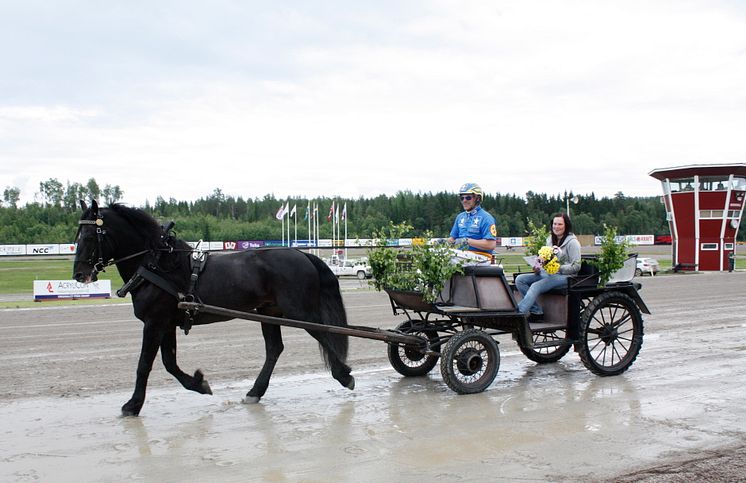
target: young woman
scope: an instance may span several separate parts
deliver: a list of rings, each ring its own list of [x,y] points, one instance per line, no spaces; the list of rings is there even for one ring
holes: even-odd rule
[[[547,245],[553,247],[557,253],[557,257],[560,263],[560,268],[558,273],[550,275],[542,268],[535,267],[533,274],[521,274],[515,279],[516,286],[524,297],[517,306],[520,313],[529,313],[536,318],[543,317],[543,309],[535,302],[539,295],[556,288],[566,288],[568,277],[577,274],[581,265],[581,250],[580,243],[572,232],[572,224],[567,214],[561,213],[553,216],[551,226],[551,234],[547,239]]]

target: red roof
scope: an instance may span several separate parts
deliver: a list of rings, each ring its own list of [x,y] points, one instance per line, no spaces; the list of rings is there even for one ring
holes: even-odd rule
[[[695,176],[726,176],[732,174],[738,176],[746,176],[746,164],[742,163],[735,163],[731,164],[692,165],[676,167],[655,169],[647,174],[661,181],[667,178],[672,179],[677,178],[687,178]]]

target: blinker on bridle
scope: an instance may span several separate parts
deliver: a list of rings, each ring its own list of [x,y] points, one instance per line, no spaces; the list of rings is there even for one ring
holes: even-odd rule
[[[98,258],[94,264],[94,252],[92,252],[88,260],[88,261],[92,266],[91,276],[95,276],[98,273],[105,272],[105,267],[142,255],[151,251],[146,249],[118,259],[111,259],[105,262],[103,259],[103,251],[102,249],[104,241],[103,237],[106,233],[106,231],[103,227],[104,223],[103,217],[97,212],[95,220],[79,220],[78,225],[95,225],[96,227],[97,242],[96,251],[98,251]]]
[[[93,251],[87,261],[93,266],[91,276],[95,276],[98,272],[105,272],[105,267],[111,264],[109,263],[105,263],[102,257],[103,253],[102,247],[103,245],[103,236],[106,232],[102,228],[104,221],[100,214],[96,213],[96,220],[78,220],[79,225],[96,225],[97,244],[96,249],[98,252],[98,259],[94,264],[93,259],[94,255]]]

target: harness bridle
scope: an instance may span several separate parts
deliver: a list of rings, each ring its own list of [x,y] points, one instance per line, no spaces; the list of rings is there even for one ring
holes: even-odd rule
[[[96,247],[92,250],[87,262],[92,266],[91,277],[95,277],[98,273],[105,272],[105,268],[114,264],[134,258],[145,254],[151,251],[150,249],[145,249],[129,255],[116,259],[111,258],[105,262],[103,258],[103,246],[107,229],[103,228],[104,222],[103,217],[97,212],[95,220],[79,220],[79,226],[86,225],[96,225]],[[98,258],[94,263],[94,255],[98,252]],[[81,261],[76,254],[75,262]]]
[[[106,267],[149,253],[155,254],[155,262],[141,265],[130,279],[117,292],[118,296],[123,297],[130,291],[136,289],[143,281],[147,281],[174,296],[177,300],[194,302],[196,299],[194,294],[199,274],[204,268],[206,261],[206,254],[200,248],[201,240],[196,249],[183,250],[174,248],[169,241],[169,232],[174,225],[171,221],[163,230],[161,237],[165,247],[145,249],[123,257],[104,261],[103,256],[103,246],[106,241],[112,242],[110,238],[105,237],[106,233],[103,216],[97,211],[95,220],[79,220],[78,225],[96,225],[96,244],[87,261],[92,266],[91,277],[95,277],[96,273],[105,272]],[[189,281],[189,287],[186,294],[182,293],[175,284],[158,274],[157,260],[160,252],[171,253],[175,251],[192,252],[192,271]],[[185,319],[181,326],[185,333],[188,334],[197,315],[196,311],[190,310],[184,310]],[[76,253],[75,262],[80,261]],[[98,253],[98,258],[94,257]]]

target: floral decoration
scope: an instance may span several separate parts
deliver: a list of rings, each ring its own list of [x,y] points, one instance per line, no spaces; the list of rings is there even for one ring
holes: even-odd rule
[[[550,275],[558,273],[560,268],[560,264],[557,258],[556,254],[556,250],[552,247],[547,246],[543,246],[538,252],[537,264],[538,268],[542,268]]]

